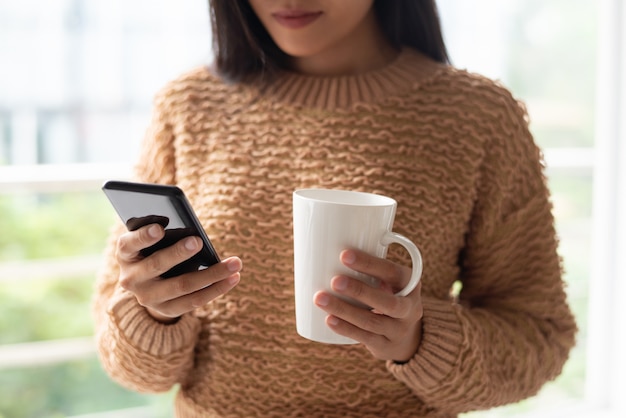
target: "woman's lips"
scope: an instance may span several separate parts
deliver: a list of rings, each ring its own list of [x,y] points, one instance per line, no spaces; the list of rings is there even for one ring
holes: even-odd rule
[[[293,11],[282,11],[271,14],[273,18],[281,25],[290,29],[296,29],[304,27],[310,24],[316,20],[321,16],[323,12],[315,12]]]

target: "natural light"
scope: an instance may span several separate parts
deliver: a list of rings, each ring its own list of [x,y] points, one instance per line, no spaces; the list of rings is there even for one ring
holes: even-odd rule
[[[0,417],[172,417],[172,392],[160,395],[135,394],[114,384],[102,370],[95,355],[90,309],[92,287],[108,232],[115,216],[100,190],[103,180],[128,178],[143,132],[149,121],[152,97],[163,84],[185,70],[208,62],[211,43],[206,0],[158,1],[0,0],[0,227],[4,234],[0,235]],[[626,203],[626,6],[621,0],[438,0],[444,31],[453,65],[499,80],[527,105],[533,134],[545,155],[570,303],[580,328],[578,343],[559,378],[545,386],[538,396],[514,405],[462,415],[467,418],[518,417],[626,417],[622,391],[626,388],[626,336],[621,325],[626,319]]]

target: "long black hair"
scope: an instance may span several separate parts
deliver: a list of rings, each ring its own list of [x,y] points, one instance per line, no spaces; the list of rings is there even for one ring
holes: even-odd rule
[[[213,39],[214,63],[219,74],[232,81],[245,81],[262,75],[271,77],[277,70],[288,66],[289,58],[274,42],[250,6],[248,0],[209,0]],[[441,63],[448,63],[449,59],[442,33],[439,16],[435,0],[375,0],[374,9],[384,34],[395,47],[408,46],[413,48]]]

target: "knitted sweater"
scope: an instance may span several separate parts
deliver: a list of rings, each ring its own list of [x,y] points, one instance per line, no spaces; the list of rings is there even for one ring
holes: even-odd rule
[[[176,184],[184,190],[221,257],[241,256],[244,267],[240,284],[228,294],[166,326],[152,319],[129,292],[120,289],[113,245],[120,228],[113,232],[97,287],[94,305],[98,349],[105,369],[117,382],[141,392],[161,392],[180,384],[174,407],[178,417],[454,417],[460,412],[497,406],[529,397],[560,372],[574,341],[576,329],[564,292],[551,209],[539,151],[529,133],[525,109],[504,88],[487,79],[434,62],[413,50],[406,49],[387,67],[360,75],[337,77],[316,77],[284,73],[272,84],[226,84],[205,67],[194,70],[167,85],[156,97],[154,117],[143,145],[136,171],[138,181]],[[414,241],[423,252],[423,338],[413,358],[404,365],[376,360],[363,345],[339,346],[316,343],[300,337],[295,330],[293,276],[292,191],[312,187],[350,189],[387,195],[399,201],[394,229]],[[393,249],[388,256],[407,264],[411,261],[402,249]],[[454,282],[463,283],[460,294],[452,295]]]

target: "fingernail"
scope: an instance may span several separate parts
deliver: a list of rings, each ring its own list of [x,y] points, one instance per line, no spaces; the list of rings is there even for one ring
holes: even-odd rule
[[[184,245],[187,250],[192,251],[196,250],[198,247],[197,241],[196,238],[192,237],[190,237],[185,240]]]
[[[159,226],[155,225],[153,225],[148,228],[148,233],[151,238],[156,238],[160,236],[160,230]]]
[[[334,326],[338,324],[339,322],[338,318],[337,318],[333,316],[329,316],[327,319],[327,323],[332,326]]]
[[[334,289],[338,291],[342,291],[346,289],[348,286],[348,279],[345,277],[339,276],[334,279],[332,283]]]
[[[242,267],[242,263],[240,259],[236,258],[229,260],[227,264],[227,269],[232,272],[238,272]]]
[[[356,260],[356,254],[352,251],[346,251],[343,256],[343,260],[344,264],[349,265],[353,264]]]
[[[329,303],[330,302],[330,298],[325,294],[321,294],[316,297],[316,304],[319,306],[327,306]]]
[[[236,274],[228,278],[228,283],[231,285],[236,285],[240,280],[240,275],[238,274]]]

